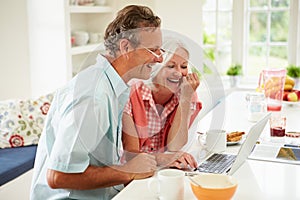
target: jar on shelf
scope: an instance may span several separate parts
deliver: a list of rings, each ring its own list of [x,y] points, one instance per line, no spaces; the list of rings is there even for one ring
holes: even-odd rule
[[[70,0],[70,5],[74,5],[87,6],[93,6],[95,2],[93,1],[95,0]]]

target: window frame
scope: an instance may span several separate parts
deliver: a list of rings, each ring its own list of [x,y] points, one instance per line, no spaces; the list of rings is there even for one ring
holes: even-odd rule
[[[202,14],[203,12],[208,13],[215,13],[216,27],[216,33],[215,31],[216,39],[215,44],[203,44],[203,39],[204,38],[201,38],[202,45],[203,45],[204,49],[212,48],[214,49],[215,63],[218,71],[219,67],[217,66],[221,65],[220,59],[219,58],[218,49],[224,49],[222,48],[227,47],[231,48],[230,52],[231,50],[232,52],[232,39],[228,40],[229,41],[225,43],[221,43],[219,39],[219,30],[217,27],[219,26],[217,25],[219,22],[219,17],[220,13],[224,13],[233,12],[232,8],[228,9],[220,9],[219,6],[219,1],[223,1],[221,0],[215,0],[216,2],[216,8],[214,9],[206,9],[205,11],[202,9]],[[203,27],[202,30],[202,35],[201,37],[203,37]],[[203,14],[202,17],[201,21],[203,22]],[[203,3],[202,7],[203,9],[204,4]],[[231,19],[233,16],[232,14]],[[222,75],[222,72],[218,72],[221,73]],[[232,34],[231,35],[232,37]],[[231,57],[232,59],[232,56]]]
[[[247,74],[247,70],[248,66],[246,66],[247,60],[247,54],[248,44],[247,40],[249,32],[247,23],[249,23],[249,15],[247,11],[247,8],[249,0],[244,1],[238,0],[233,0],[232,9],[232,23],[231,54],[231,63],[241,63],[243,67],[243,71],[246,76],[243,77],[244,80],[248,79],[249,80],[253,79],[257,80],[257,77],[252,77]],[[299,67],[300,63],[300,5],[299,1],[295,0],[290,0],[290,9],[288,39],[287,44],[288,64],[293,64]],[[215,46],[219,45],[217,39]],[[216,10],[216,14],[218,17],[218,10]],[[217,55],[215,55],[217,60]],[[202,33],[203,35],[203,28]]]
[[[248,47],[247,40],[249,32],[248,28],[249,26],[245,23],[249,23],[249,15],[247,12],[247,8],[249,0],[245,1],[233,0],[233,23],[232,28],[233,26],[232,43],[232,62],[242,63],[244,67],[244,73],[247,74],[247,70],[248,66],[246,66],[247,58],[247,51]],[[300,19],[300,5],[299,1],[295,0],[290,0],[290,11],[289,28],[289,32],[287,44],[288,56],[288,63],[298,66],[300,65]],[[241,43],[243,48],[241,52],[241,44]]]

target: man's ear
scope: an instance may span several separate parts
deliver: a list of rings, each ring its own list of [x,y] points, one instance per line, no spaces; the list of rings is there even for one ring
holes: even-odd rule
[[[126,39],[121,39],[119,44],[120,46],[120,50],[121,54],[125,54],[128,53],[130,44],[128,40]]]

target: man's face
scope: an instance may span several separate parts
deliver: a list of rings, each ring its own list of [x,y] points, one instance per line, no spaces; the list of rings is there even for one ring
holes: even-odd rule
[[[144,79],[149,79],[152,70],[152,66],[157,63],[161,63],[163,61],[161,48],[162,42],[162,34],[160,29],[156,29],[155,31],[141,31],[139,35],[140,35],[140,45],[135,49],[128,54],[128,55],[131,68],[130,72],[133,78]]]

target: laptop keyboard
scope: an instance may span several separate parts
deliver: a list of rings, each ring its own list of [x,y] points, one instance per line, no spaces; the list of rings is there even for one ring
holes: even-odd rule
[[[197,171],[208,173],[215,173],[219,174],[225,172],[231,165],[234,161],[236,157],[236,155],[226,154],[217,154],[215,153],[202,163],[201,163],[197,169],[199,170]]]

